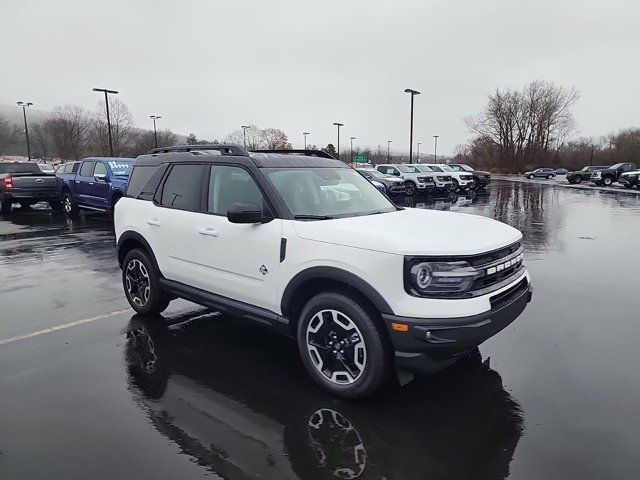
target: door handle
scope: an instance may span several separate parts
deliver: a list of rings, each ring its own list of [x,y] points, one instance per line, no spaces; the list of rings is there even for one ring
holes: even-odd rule
[[[153,218],[146,221],[147,224],[153,226],[160,226],[160,222],[157,218]]]
[[[218,237],[219,236],[219,232],[210,227],[206,227],[208,228],[199,228],[198,233],[202,235]]]
[[[92,186],[95,184],[93,182],[89,182],[89,185]]]

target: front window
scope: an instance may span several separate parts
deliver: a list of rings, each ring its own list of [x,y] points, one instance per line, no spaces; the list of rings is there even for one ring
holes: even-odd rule
[[[212,165],[210,172],[207,206],[207,212],[212,214],[225,216],[230,208],[235,203],[248,203],[253,204],[260,208],[266,214],[269,212],[261,192],[254,180],[247,171],[239,167],[234,166],[216,165]]]
[[[590,167],[586,166],[588,167],[582,167],[584,168],[580,171],[584,172],[587,172],[592,170],[594,168]]]
[[[132,161],[128,160],[116,159],[118,160],[110,160],[108,163],[112,173],[116,176],[129,176],[133,163]]]
[[[345,168],[267,168],[263,171],[294,216],[299,218],[320,219],[348,217],[390,212],[395,211],[395,206],[373,185],[353,169]]]

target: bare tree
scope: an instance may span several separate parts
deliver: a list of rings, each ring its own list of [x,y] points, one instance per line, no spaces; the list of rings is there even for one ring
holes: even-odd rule
[[[91,124],[91,119],[89,115],[82,107],[69,105],[62,107],[55,107],[52,118],[45,122],[44,128],[51,139],[56,152],[59,157],[64,160],[78,160],[81,156],[88,140]]]
[[[122,156],[126,154],[128,148],[136,136],[136,131],[132,115],[126,105],[120,99],[115,98],[109,101],[109,106],[113,151],[114,156]],[[108,128],[104,101],[99,101],[99,109],[94,121],[94,127],[92,130],[92,138],[94,146],[105,156],[109,154],[109,147]]]
[[[243,146],[246,138],[246,148],[249,150],[257,150],[266,147],[263,136],[264,131],[255,125],[250,125],[244,133],[242,128],[232,132],[224,138],[223,142],[225,143]]]
[[[138,131],[134,140],[128,153],[132,156],[140,155],[146,153],[155,147],[155,139],[153,131],[145,130]],[[159,147],[171,146],[176,144],[177,136],[169,130],[157,131],[157,138]]]
[[[502,168],[521,170],[525,165],[536,164],[543,164],[551,157],[550,153],[553,149],[556,156],[562,144],[573,133],[574,123],[571,108],[580,96],[575,89],[566,89],[551,82],[535,81],[525,86],[522,90],[498,89],[488,98],[488,102],[483,112],[479,116],[466,118],[465,121],[470,130],[478,136],[479,143],[486,147],[487,142],[496,146],[499,155],[498,162]]]
[[[265,147],[272,150],[277,149],[283,150],[288,150],[292,149],[292,145],[288,140],[286,133],[280,129],[274,128],[266,128],[262,130],[261,136],[262,140]]]

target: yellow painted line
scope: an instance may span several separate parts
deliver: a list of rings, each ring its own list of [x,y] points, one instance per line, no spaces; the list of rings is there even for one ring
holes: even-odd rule
[[[30,333],[12,337],[5,339],[0,339],[0,345],[2,345],[14,342],[31,338],[45,334],[51,333],[89,323],[104,319],[128,312],[131,310],[129,309],[122,309],[112,312],[106,313],[80,320],[63,324],[56,325],[52,327]]]

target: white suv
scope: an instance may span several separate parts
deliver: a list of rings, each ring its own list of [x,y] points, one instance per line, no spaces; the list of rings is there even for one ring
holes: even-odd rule
[[[344,398],[361,398],[377,390],[394,370],[430,372],[445,367],[515,320],[531,298],[529,276],[522,262],[521,232],[507,225],[481,216],[397,207],[356,171],[322,152],[296,151],[290,154],[247,152],[237,146],[175,146],[138,157],[130,177],[127,193],[115,208],[115,229],[125,294],[132,308],[141,314],[159,314],[176,296],[269,326],[296,338],[303,364],[313,379],[329,392]]]
[[[473,174],[463,171],[457,171],[445,164],[418,164],[417,168],[426,167],[435,172],[450,176],[455,190],[462,189],[472,189],[475,185]]]
[[[405,191],[406,195],[411,196],[421,192],[427,192],[439,188],[443,188],[436,181],[435,176],[427,173],[423,173],[413,166],[404,164],[382,164],[376,166],[376,170],[384,174],[394,176],[403,180],[405,184]]]

